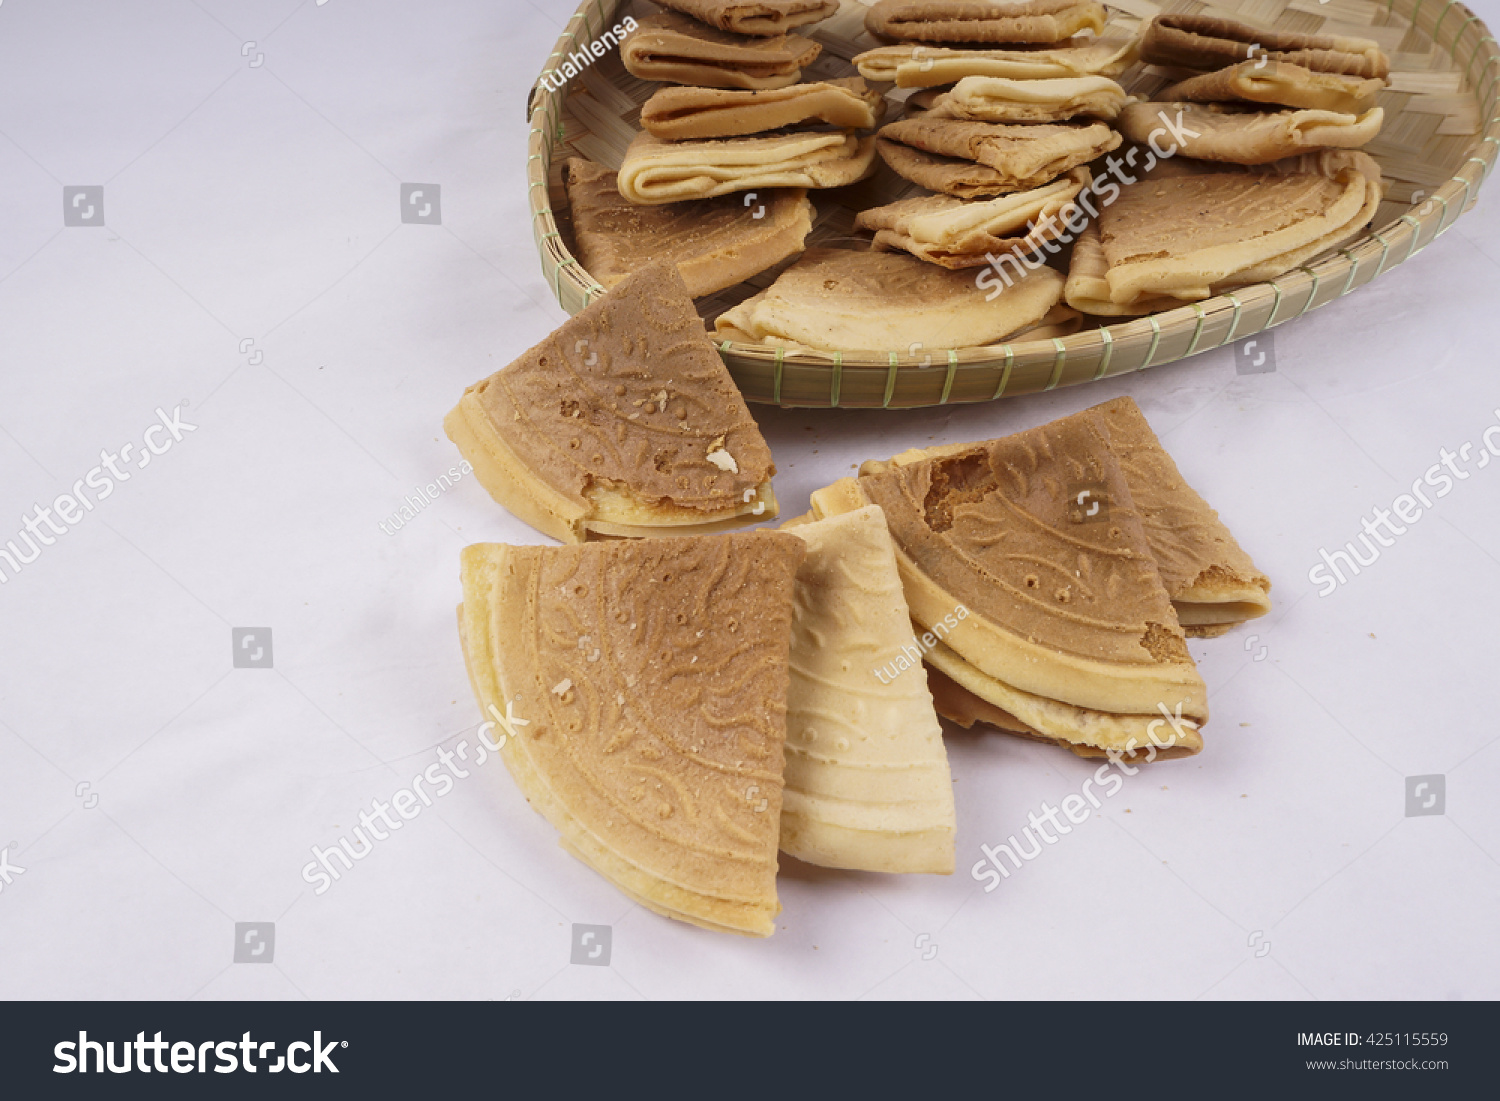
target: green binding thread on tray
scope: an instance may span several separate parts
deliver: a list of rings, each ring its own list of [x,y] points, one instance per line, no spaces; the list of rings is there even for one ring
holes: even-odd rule
[[[1207,319],[1200,303],[1193,303],[1191,307],[1197,315],[1197,320],[1191,340],[1183,358],[1187,358],[1195,354],[1197,347],[1206,320]]]
[[[947,404],[957,369],[957,355],[955,350],[949,349],[948,354],[948,363],[947,370],[939,404]]]
[[[1106,327],[1099,330],[1101,338],[1104,344],[1104,350],[1099,365],[1093,378],[1097,380],[1104,377],[1110,360],[1112,356],[1113,340],[1110,330]]]
[[[1140,369],[1146,369],[1150,367],[1160,339],[1161,333],[1158,321],[1155,315],[1151,315],[1148,319],[1153,330],[1154,335],[1149,347],[1144,361]]]
[[[1237,329],[1240,316],[1243,307],[1241,302],[1233,292],[1225,296],[1235,305],[1230,326],[1225,337],[1221,342],[1220,347],[1232,341]]]
[[[1454,6],[1455,0],[1450,0],[1440,14],[1431,33],[1431,37],[1435,45],[1438,43],[1438,32],[1449,10]]]
[[[1014,364],[1014,353],[1012,345],[1008,344],[1005,347],[1005,363],[996,389],[991,400],[1001,398],[1009,382]]]
[[[1434,234],[1434,239],[1443,233],[1450,227],[1446,224],[1448,217],[1448,203],[1440,194],[1434,193],[1430,198],[1441,203],[1443,208],[1442,214],[1439,220],[1438,227]]]
[[[839,403],[842,378],[842,352],[837,350],[834,354],[833,370],[831,379],[830,402],[830,407],[837,408]]]
[[[554,272],[554,294],[561,303],[560,279],[563,269],[571,265],[577,265],[578,261],[574,258],[570,256],[564,261],[558,264]]]
[[[889,354],[889,363],[885,388],[882,404],[882,408],[888,408],[892,399],[898,371],[898,354],[892,350]]]
[[[1315,269],[1304,266],[1299,269],[1308,273],[1312,278],[1312,286],[1308,297],[1302,309],[1296,317],[1301,318],[1312,306],[1316,298],[1320,281],[1320,273]]]
[[[1342,248],[1338,251],[1350,261],[1350,271],[1343,288],[1340,292],[1339,297],[1345,296],[1350,292],[1353,282],[1358,270],[1358,261],[1347,248]]]
[[[1465,75],[1472,80],[1472,70],[1481,47],[1487,42],[1494,43],[1495,39],[1491,36],[1487,35],[1477,40],[1469,61],[1465,70]]]
[[[1044,390],[1052,390],[1059,384],[1063,372],[1066,356],[1066,348],[1061,338],[1051,338],[1056,350],[1054,360],[1052,372]]]
[[[1450,182],[1459,182],[1463,184],[1464,188],[1464,197],[1463,201],[1459,206],[1460,213],[1467,208],[1471,195],[1471,185],[1463,176],[1455,175]],[[1471,157],[1469,161],[1476,161],[1479,159]],[[1484,162],[1480,162],[1482,167]]]
[[[779,405],[782,386],[784,348],[778,347],[775,351],[773,370],[773,403]]]
[[[1375,275],[1371,278],[1377,278],[1384,272],[1389,249],[1389,244],[1382,233],[1372,233],[1371,236],[1376,240],[1380,242],[1382,246],[1382,251]]]
[[[1410,259],[1416,250],[1416,246],[1421,227],[1419,223],[1410,214],[1401,216],[1400,221],[1409,224],[1412,228],[1411,244],[1407,254],[1403,261],[1404,262]]]
[[[1273,288],[1275,296],[1272,309],[1264,327],[1266,329],[1273,327],[1276,322],[1275,319],[1278,312],[1282,296],[1282,290],[1279,285],[1279,276],[1276,280],[1272,280],[1269,285]]]

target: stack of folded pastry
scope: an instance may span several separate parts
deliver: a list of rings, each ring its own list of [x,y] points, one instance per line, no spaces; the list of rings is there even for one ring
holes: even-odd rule
[[[1091,180],[1086,165],[1116,148],[1122,140],[1109,124],[1131,99],[1114,79],[1136,58],[1135,34],[1116,27],[1103,36],[1105,10],[1092,0],[1028,0],[1007,4],[949,0],[880,0],[867,13],[866,26],[873,35],[905,41],[866,52],[853,59],[862,76],[920,90],[907,100],[909,116],[885,126],[879,134],[876,147],[891,169],[927,192],[862,212],[855,225],[874,232],[875,249],[898,249],[950,269],[983,267],[998,252],[1045,260],[1044,248],[1063,231],[1053,220]]]
[[[813,494],[813,512],[771,531],[704,534],[773,515],[770,455],[694,314],[676,269],[664,261],[630,277],[513,364],[468,391],[445,425],[486,486],[508,509],[572,547],[470,546],[462,553],[460,635],[473,690],[508,768],[527,800],[559,830],[563,846],[650,910],[711,929],[765,937],[775,931],[777,850],[828,868],[950,875],[955,863],[956,809],[938,715],[1063,745],[1076,753],[1148,761],[1200,751],[1207,693],[1184,643],[1188,634],[1210,635],[1269,610],[1269,584],[1206,503],[1188,485],[1128,397],[1004,439],[904,453]]]
[[[837,0],[663,0],[667,11],[645,18],[621,45],[622,61],[633,76],[675,84],[656,92],[641,109],[642,130],[627,151],[617,179],[618,193],[629,202],[646,206],[775,188],[833,188],[855,182],[869,173],[874,157],[873,140],[859,132],[875,127],[882,99],[857,78],[799,84],[803,68],[820,53],[820,46],[790,31],[824,19],[838,10]]]
[[[1358,150],[1378,134],[1384,113],[1375,103],[1390,68],[1377,43],[1356,38],[1266,31],[1210,15],[1160,15],[1148,25],[1141,43],[1141,58],[1175,75],[1151,101],[1128,104],[1115,121],[1121,133],[1144,148],[1147,178],[1127,187],[1081,235],[1073,253],[1065,297],[1069,305],[1085,313],[1108,316],[1137,315],[1182,305],[1241,285],[1272,279],[1355,236],[1373,217],[1382,194],[1380,167]]]

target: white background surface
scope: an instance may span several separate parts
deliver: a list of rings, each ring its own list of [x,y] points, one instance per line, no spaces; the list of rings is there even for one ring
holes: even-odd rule
[[[918,445],[1002,435],[1128,393],[1274,583],[1275,614],[1222,640],[1194,643],[1214,709],[1201,756],[1155,765],[990,895],[967,874],[980,846],[1021,830],[1028,812],[1077,790],[1094,767],[1060,750],[990,733],[949,731],[959,813],[958,875],[883,879],[783,863],[780,930],[764,943],[702,932],[639,909],[563,851],[493,758],[319,897],[299,875],[313,845],[328,846],[478,724],[454,629],[458,550],[471,541],[542,542],[467,478],[393,536],[378,524],[458,459],[439,424],[464,387],[512,360],[564,318],[541,279],[525,212],[525,93],[573,8],[570,0],[496,3],[274,0],[5,1],[0,9],[0,539],[177,403],[196,427],[0,588],[0,845],[23,871],[0,889],[0,997],[289,998],[985,997],[1435,998],[1500,996],[1500,754],[1494,697],[1500,582],[1500,464],[1474,472],[1351,583],[1320,599],[1306,572],[1450,450],[1478,439],[1500,410],[1494,341],[1500,254],[1496,183],[1442,240],[1358,293],[1274,331],[1275,373],[1237,376],[1229,347],[1123,379],[995,405],[889,414],[755,410],[774,450],[785,517],[858,461]],[[235,921],[277,922],[272,965],[231,964]],[[61,190],[103,184],[106,228],[62,228]],[[275,669],[232,669],[231,627],[271,627]],[[570,965],[571,923],[612,925],[611,966]],[[441,184],[441,226],[401,224],[400,183]],[[1445,774],[1446,815],[1406,818],[1405,776]]]

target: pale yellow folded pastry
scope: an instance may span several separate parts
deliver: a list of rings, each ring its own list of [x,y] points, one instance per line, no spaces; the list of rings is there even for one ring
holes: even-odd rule
[[[627,71],[640,79],[719,88],[744,89],[774,89],[798,83],[802,69],[816,58],[823,48],[817,43],[794,34],[765,37],[738,35],[715,29],[681,14],[668,11],[645,17],[620,45],[621,58]]]
[[[1119,84],[1104,76],[1085,76],[1043,79],[1017,79],[971,75],[962,79],[947,93],[936,98],[928,118],[944,117],[994,123],[1015,122],[1052,122],[1084,117],[1113,120],[1131,99]]]
[[[1361,115],[1375,106],[1375,98],[1386,82],[1382,79],[1316,72],[1290,62],[1243,61],[1218,71],[1201,74],[1169,86],[1156,94],[1158,101],[1218,102],[1239,101],[1356,115]]]
[[[838,0],[658,0],[661,6],[678,11],[719,29],[743,35],[766,36],[780,35],[789,30],[824,20],[838,11]]]
[[[811,864],[867,871],[951,874],[954,865],[955,819],[952,783],[941,733],[904,598],[893,545],[882,512],[873,506],[824,520],[797,524],[790,529],[809,546],[796,578],[786,722],[786,754],[780,840],[781,850]]]
[[[866,86],[862,78],[855,77],[823,82],[792,85],[781,89],[754,91],[680,87],[668,87],[657,90],[641,109],[641,126],[662,140],[686,140],[737,136],[759,133],[814,120],[847,129],[869,129],[877,125],[883,109],[883,96]]]
[[[883,508],[893,536],[911,614],[927,630],[961,604],[971,612],[925,658],[960,686],[988,701],[1040,736],[1088,754],[1112,751],[1165,755],[1196,752],[1201,746],[1200,727],[1207,717],[1206,688],[1195,668],[1124,474],[1110,447],[1110,431],[1100,411],[1090,410],[1007,438],[947,449],[941,457],[865,463],[858,474],[812,494],[813,513],[826,518],[873,502]],[[1094,520],[1102,502],[1108,513]]]
[[[1155,132],[1157,143],[1175,143],[1176,154],[1198,159],[1256,166],[1321,149],[1356,149],[1374,139],[1383,124],[1383,110],[1376,106],[1359,115],[1308,109],[1258,109],[1242,104],[1200,103],[1154,101],[1129,104],[1119,113],[1116,124],[1122,134],[1134,142],[1147,143]]]
[[[719,338],[791,349],[898,351],[905,356],[917,344],[930,350],[991,345],[1042,320],[1060,299],[1064,276],[1045,265],[1027,273],[990,301],[968,272],[946,270],[901,252],[809,249],[765,290],[719,316],[715,323]]]
[[[1146,179],[1122,190],[1118,200],[1101,211],[1098,223],[1108,304],[1134,307],[1153,295],[1188,300],[1206,297],[1216,288],[1268,280],[1353,237],[1373,218],[1381,198],[1380,170],[1372,159],[1360,152],[1339,151],[1298,158],[1257,171],[1236,171]],[[1101,313],[1097,268],[1086,270],[1092,256],[1075,248],[1074,262],[1081,270],[1068,295],[1069,305],[1084,312]]]
[[[445,431],[472,465],[479,482],[504,507],[540,531],[564,542],[623,536],[702,534],[774,518],[777,505],[769,482],[775,470],[768,447],[698,317],[675,265],[663,262],[634,273],[510,365],[468,389],[444,422]]]
[[[1276,30],[1261,30],[1239,22],[1203,14],[1161,14],[1148,23],[1141,44],[1141,56],[1147,63],[1211,71],[1246,60],[1289,63],[1319,72],[1383,78],[1389,74],[1389,60],[1376,42],[1367,39],[1334,35],[1318,35]]]
[[[691,296],[697,298],[737,284],[800,251],[811,226],[812,206],[803,189],[779,189],[762,194],[748,207],[736,196],[651,206],[630,203],[619,195],[615,172],[575,157],[564,164],[563,174],[578,258],[584,269],[608,289],[632,273],[663,259],[675,262]]]
[[[707,198],[736,192],[785,187],[832,188],[855,183],[874,169],[874,139],[849,130],[792,132],[774,135],[698,141],[666,142],[645,131],[639,133],[628,148],[617,178],[620,194],[631,203],[652,204]]]
[[[898,87],[925,88],[951,84],[967,76],[990,76],[1014,79],[1039,79],[1089,75],[1118,76],[1136,59],[1138,43],[1136,35],[1112,33],[1097,38],[1079,37],[1045,49],[957,48],[922,45],[883,46],[857,55],[853,60],[860,74],[869,80],[895,83]]]
[[[462,552],[461,638],[470,678],[487,725],[480,737],[495,745],[525,799],[559,831],[562,845],[637,902],[660,914],[714,930],[769,937],[779,908],[775,887],[782,784],[792,585],[805,545],[792,534],[756,532],[679,540],[629,540],[562,548],[476,544]]]
[[[878,0],[865,14],[865,28],[876,37],[906,41],[958,43],[1057,43],[1087,29],[1098,35],[1103,29],[1107,15],[1103,6],[1093,0]]]
[[[984,198],[1037,188],[1119,146],[1122,138],[1105,123],[1008,125],[944,118],[919,117],[892,122],[880,130],[876,144],[882,158],[896,173],[926,188],[963,198]]]
[[[1105,256],[1097,222],[1090,222],[1075,240],[1065,284],[1064,301],[1071,307],[1085,314],[1104,317],[1135,317],[1180,307],[1189,302],[1199,301],[1238,283],[1230,278],[1215,286],[1179,286],[1170,294],[1138,293],[1128,301],[1117,303],[1112,300],[1109,279],[1109,263]]]
[[[929,195],[910,198],[860,212],[855,221],[856,228],[875,231],[875,249],[901,249],[929,262],[951,269],[982,267],[990,263],[989,256],[1007,252],[1028,255],[1042,250],[1045,242],[1056,241],[1070,232],[1056,217],[1090,180],[1087,170],[1079,167],[1053,182],[1035,189],[984,201],[968,201],[945,195]]]

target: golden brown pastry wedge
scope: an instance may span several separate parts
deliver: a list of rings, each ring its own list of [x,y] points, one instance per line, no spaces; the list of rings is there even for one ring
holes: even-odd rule
[[[798,83],[802,69],[816,58],[823,48],[817,43],[794,34],[765,37],[738,35],[716,29],[676,12],[667,11],[645,17],[621,44],[621,57],[627,71],[640,79],[706,87],[740,89],[772,89]]]
[[[1357,115],[1310,109],[1258,109],[1248,104],[1197,103],[1154,101],[1130,104],[1121,110],[1115,123],[1123,135],[1133,141],[1147,144],[1155,134],[1157,143],[1174,143],[1176,154],[1202,160],[1258,166],[1305,153],[1331,149],[1355,149],[1373,140],[1382,127],[1384,112],[1377,106]]]
[[[856,77],[814,83],[793,85],[780,89],[752,91],[681,87],[668,87],[657,90],[641,109],[641,125],[657,138],[672,141],[730,137],[761,133],[814,120],[844,129],[869,129],[877,125],[885,104],[882,96]]]
[[[985,198],[1037,188],[1119,146],[1121,139],[1106,123],[1009,125],[922,116],[889,123],[878,132],[877,147],[883,159],[898,174],[926,188],[963,198]]]
[[[1261,60],[1241,62],[1223,69],[1191,77],[1161,90],[1154,98],[1162,101],[1223,102],[1237,101],[1356,115],[1361,115],[1374,107],[1377,94],[1385,85],[1385,80],[1318,72],[1286,62],[1267,62]]]
[[[460,632],[472,686],[488,724],[482,736],[495,745],[526,800],[560,832],[562,845],[630,896],[657,913],[710,929],[764,937],[774,933],[777,865],[793,579],[805,545],[792,534],[759,532],[677,540],[630,540],[566,547],[470,546],[463,551]]]
[[[954,864],[955,819],[952,784],[941,732],[913,634],[889,530],[879,509],[872,506],[827,519],[793,525],[791,531],[809,545],[796,579],[787,710],[786,766],[780,841],[782,851],[812,864],[868,871],[951,874]]]
[[[1204,14],[1160,14],[1147,25],[1141,44],[1141,58],[1151,64],[1202,70],[1215,70],[1244,61],[1288,62],[1314,71],[1384,79],[1389,73],[1389,60],[1376,42],[1363,38],[1258,29],[1240,22]]]
[[[1103,30],[1107,15],[1103,6],[1093,0],[879,0],[866,11],[865,28],[879,38],[907,41],[954,43],[1057,43],[1086,30],[1098,34]]]
[[[1090,180],[1086,169],[1076,168],[1053,182],[1035,189],[983,201],[968,201],[945,195],[920,196],[865,210],[856,217],[856,228],[875,231],[874,248],[903,250],[929,262],[951,269],[984,267],[991,255],[1008,252],[1028,255],[1042,250],[1044,242],[1057,240],[1069,231],[1056,217]]]
[[[909,355],[914,346],[934,351],[992,344],[1044,320],[1060,299],[1063,276],[1049,267],[1037,267],[995,296],[987,296],[968,272],[947,270],[904,253],[821,249],[809,249],[765,290],[717,317],[715,325],[721,339],[789,348],[834,351],[865,349]]]
[[[697,298],[737,284],[800,251],[812,224],[813,208],[803,189],[790,188],[767,191],[747,206],[738,196],[647,206],[631,203],[619,195],[615,172],[579,158],[571,158],[564,164],[563,175],[579,260],[586,271],[608,289],[655,261],[674,261],[691,297]]]
[[[1138,36],[1127,33],[1109,33],[1096,38],[1078,37],[1044,49],[955,48],[917,44],[880,47],[857,55],[853,60],[860,74],[869,80],[894,83],[901,88],[924,88],[948,85],[969,76],[994,76],[1020,80],[1092,75],[1112,77],[1122,74],[1137,57]]]
[[[444,421],[445,431],[472,465],[479,481],[500,504],[537,529],[567,543],[604,537],[703,534],[774,518],[777,510],[769,481],[775,469],[765,441],[701,323],[675,266],[663,262],[630,276],[507,367],[469,388]]]
[[[1123,471],[1110,448],[1109,428],[1099,410],[1089,411],[999,440],[945,448],[938,457],[865,463],[858,478],[847,478],[812,495],[813,512],[822,518],[873,503],[882,506],[895,541],[912,618],[929,630],[960,604],[971,611],[926,657],[956,682],[1049,739],[1100,751],[1168,747],[1194,752],[1202,744],[1196,732],[1207,716],[1206,690],[1194,666]],[[1169,725],[1178,736],[1167,744]]]

